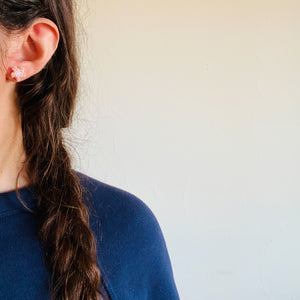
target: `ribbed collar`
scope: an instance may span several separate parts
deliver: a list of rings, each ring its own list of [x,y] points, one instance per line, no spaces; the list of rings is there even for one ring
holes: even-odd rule
[[[17,197],[17,195],[16,190],[0,193],[0,216],[10,211],[27,211]],[[36,206],[36,201],[33,195],[32,186],[29,186],[19,189],[20,195],[22,199],[29,208],[35,208]]]

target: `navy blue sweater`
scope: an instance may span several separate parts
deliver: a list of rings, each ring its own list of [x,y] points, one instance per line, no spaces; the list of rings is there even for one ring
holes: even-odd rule
[[[79,172],[75,171],[86,190],[83,199],[89,210],[89,223],[95,237],[97,246],[97,263],[100,268],[103,280],[100,289],[105,292],[112,300],[175,300],[179,298],[165,241],[158,221],[148,206],[140,199],[134,195],[119,188],[107,184]],[[18,200],[15,190],[0,194],[0,300],[38,300],[49,299],[49,283],[50,275],[45,265],[42,247],[37,235],[37,221],[35,215],[27,211]],[[36,209],[36,203],[30,186],[20,189],[21,196],[31,209]]]

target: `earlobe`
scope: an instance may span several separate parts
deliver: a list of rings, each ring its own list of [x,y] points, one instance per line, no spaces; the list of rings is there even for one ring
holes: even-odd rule
[[[59,40],[59,32],[57,26],[51,20],[44,18],[37,18],[26,31],[22,34],[15,51],[12,57],[10,57],[9,63],[9,67],[7,71],[7,79],[13,81],[20,81],[28,78],[40,72],[46,65],[52,57],[57,48]]]
[[[18,82],[22,80],[26,77],[25,70],[23,67],[16,66],[12,66],[14,67],[11,67],[8,73],[7,79]]]

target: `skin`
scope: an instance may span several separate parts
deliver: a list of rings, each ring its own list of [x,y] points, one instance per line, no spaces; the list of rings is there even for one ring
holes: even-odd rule
[[[24,149],[21,122],[21,116],[17,110],[16,101],[16,80],[11,77],[11,67],[16,66],[23,67],[26,75],[21,80],[25,80],[41,71],[54,54],[59,42],[59,32],[57,27],[53,22],[48,19],[42,18],[37,18],[25,31],[11,34],[0,29],[0,40],[1,50],[0,59],[1,63],[0,72],[0,164],[0,193],[11,191],[16,189],[16,180],[18,172],[22,169],[22,163],[26,157]],[[26,170],[21,173],[17,186],[21,188],[30,185],[30,180],[27,175]]]

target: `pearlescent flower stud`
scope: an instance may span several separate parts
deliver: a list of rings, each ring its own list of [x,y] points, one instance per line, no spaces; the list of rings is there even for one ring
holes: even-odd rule
[[[14,65],[11,69],[10,79],[17,82],[22,80],[25,76],[25,71],[23,67],[15,66]]]

